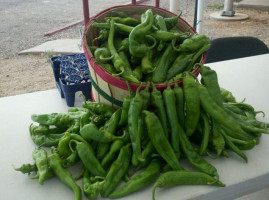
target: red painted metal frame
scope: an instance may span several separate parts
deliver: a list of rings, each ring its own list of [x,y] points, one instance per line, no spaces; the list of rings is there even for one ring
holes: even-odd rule
[[[89,17],[90,19],[89,15],[90,17],[89,12],[89,5],[88,0],[83,0],[83,8],[84,18],[84,22],[85,26],[89,21]]]
[[[76,22],[74,22],[63,27],[55,30],[53,30],[44,34],[44,36],[50,36],[54,35],[54,34],[62,31],[67,29],[84,22],[85,26],[91,18],[90,16],[89,18],[90,13],[89,12],[89,7],[88,0],[83,0],[83,10],[84,20],[80,20]],[[132,2],[130,3],[128,4],[143,4],[145,2],[150,1],[148,0],[140,0],[136,1],[136,0],[132,0]],[[159,3],[159,0],[156,0],[156,2],[158,1]],[[134,1],[134,3],[133,2]]]

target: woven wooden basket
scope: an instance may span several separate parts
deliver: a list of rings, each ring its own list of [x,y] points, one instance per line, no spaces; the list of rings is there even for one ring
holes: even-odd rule
[[[153,14],[157,14],[166,17],[171,17],[175,16],[175,14],[163,9],[155,7],[142,5],[127,5],[123,6],[118,6],[109,8],[99,13],[91,19],[85,27],[83,38],[83,48],[89,65],[90,71],[90,76],[92,83],[92,97],[94,101],[98,102],[102,102],[112,106],[116,108],[122,106],[123,98],[128,95],[128,88],[124,79],[120,77],[114,77],[107,71],[102,67],[97,64],[94,64],[95,60],[89,46],[93,45],[92,44],[92,39],[97,37],[97,29],[90,25],[94,22],[104,22],[104,18],[110,16],[110,11],[112,10],[124,12],[133,17],[140,20],[140,15],[148,9],[152,9]],[[176,26],[178,30],[185,32],[196,33],[194,29],[185,21],[180,17]],[[156,84],[156,88],[159,90],[163,90],[166,88],[166,84],[164,83],[162,84]],[[135,92],[139,84],[134,83],[130,83],[131,91]],[[199,68],[192,72],[198,76],[200,70]],[[202,57],[200,62],[204,63],[205,59],[205,52]],[[146,85],[144,84],[141,88],[143,89]],[[181,85],[182,81],[177,82]],[[172,88],[174,83],[171,83]]]

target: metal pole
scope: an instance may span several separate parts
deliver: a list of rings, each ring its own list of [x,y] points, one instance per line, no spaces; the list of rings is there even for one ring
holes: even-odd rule
[[[221,12],[221,16],[229,16],[231,17],[235,15],[235,11],[233,9],[233,0],[225,0],[224,4],[224,8]]]
[[[170,0],[170,6],[169,10],[174,13],[177,14],[179,13],[179,4],[180,0]]]
[[[197,32],[197,33],[201,34],[202,32],[203,18],[204,4],[204,0],[198,0],[197,13],[197,24],[196,22],[197,30],[196,28]]]
[[[196,31],[197,27],[197,12],[198,0],[195,0],[195,10],[193,23],[193,27]]]
[[[83,0],[83,6],[84,20],[84,25],[86,25],[88,23],[89,19],[89,7],[88,0]]]
[[[159,7],[159,0],[155,0],[155,6],[158,7]]]

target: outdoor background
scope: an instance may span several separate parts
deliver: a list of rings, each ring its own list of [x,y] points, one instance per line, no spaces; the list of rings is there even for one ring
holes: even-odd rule
[[[51,89],[55,88],[54,76],[48,58],[48,53],[40,55],[18,55],[18,52],[38,45],[50,40],[80,38],[79,30],[83,30],[83,23],[49,37],[44,37],[44,34],[53,30],[58,29],[69,24],[83,19],[82,0],[0,0],[0,73],[0,97],[8,96],[37,91]],[[267,11],[238,8],[235,4],[234,11],[242,13],[249,15],[249,19],[244,21],[228,22],[210,20],[209,16],[211,13],[219,11],[223,9],[224,0],[206,0],[205,4],[203,33],[210,37],[211,39],[216,38],[230,36],[253,36],[258,38],[269,46],[269,14]],[[112,6],[130,3],[132,1],[122,0],[103,0],[102,3],[98,0],[89,0],[90,15],[94,15],[106,8]],[[183,18],[193,26],[193,20],[195,0],[180,0],[180,8],[183,12]],[[160,0],[160,7],[169,9],[169,0]],[[151,0],[145,3],[148,5],[154,5],[155,0]]]

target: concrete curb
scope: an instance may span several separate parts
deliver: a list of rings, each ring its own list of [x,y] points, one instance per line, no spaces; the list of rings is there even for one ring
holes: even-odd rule
[[[265,11],[269,12],[269,2],[266,0],[255,1],[251,0],[247,0],[239,2],[238,2],[236,6],[237,8],[241,8],[252,9]]]

